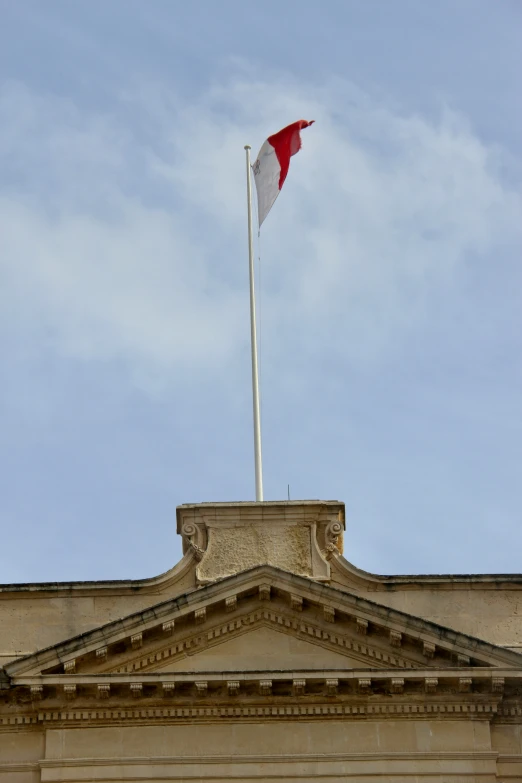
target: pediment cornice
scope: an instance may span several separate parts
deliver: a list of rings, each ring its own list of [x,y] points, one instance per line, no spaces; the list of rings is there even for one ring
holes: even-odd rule
[[[213,645],[228,634],[243,633],[256,624],[274,625],[283,632],[298,635],[323,647],[340,650],[371,666],[406,668],[469,666],[522,668],[522,656],[518,654],[357,596],[268,566],[261,566],[162,603],[6,665],[7,676],[12,679],[44,673],[109,672],[135,667],[132,671],[146,671],[158,663],[157,655],[167,659],[183,653],[184,646]]]

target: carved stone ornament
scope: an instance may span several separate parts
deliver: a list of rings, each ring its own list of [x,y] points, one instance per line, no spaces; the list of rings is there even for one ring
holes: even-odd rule
[[[358,688],[359,692],[363,694],[367,694],[371,692],[371,678],[358,678]]]
[[[263,585],[259,585],[258,593],[259,595],[259,599],[262,600],[270,600],[271,596],[271,589],[270,585],[266,584],[261,584]]]
[[[339,537],[341,536],[344,528],[343,524],[338,519],[330,521],[326,527],[324,535],[325,537],[325,557],[328,561],[334,554],[339,555],[340,553],[338,546]]]
[[[168,620],[170,621],[165,621],[162,625],[162,629],[165,634],[172,635],[173,632],[175,627],[175,621],[173,620]]]
[[[472,686],[472,678],[470,677],[463,677],[459,678],[459,691],[464,693],[471,692]]]
[[[299,696],[304,695],[306,686],[306,679],[293,679],[293,688],[294,694]]]
[[[504,689],[505,681],[504,677],[493,677],[492,680],[492,691],[495,693],[502,693]]]
[[[286,571],[318,581],[328,581],[330,576],[329,557],[339,553],[336,544],[344,529],[344,505],[335,501],[289,501],[283,502],[197,504],[177,507],[178,533],[182,534],[184,553],[192,552],[197,560],[196,573],[198,584],[206,584],[261,565],[271,565]]]
[[[140,632],[131,636],[131,645],[134,650],[141,648],[143,641],[143,637],[141,632]]]
[[[192,550],[197,560],[199,561],[204,557],[206,546],[206,532],[201,524],[197,524],[194,520],[187,520],[182,523],[181,530],[178,529],[183,538],[183,548],[185,553],[188,549]]]
[[[399,694],[403,692],[404,688],[404,678],[392,678],[390,685],[390,691],[393,693]]]
[[[266,696],[271,695],[272,691],[272,680],[260,680],[259,683],[259,690],[261,695],[265,695]]]
[[[231,680],[233,681],[228,681],[227,684],[228,694],[231,696],[236,696],[239,694],[240,686],[240,682],[236,680]]]
[[[226,606],[226,611],[229,612],[235,611],[237,607],[237,595],[227,597],[225,602]]]
[[[436,647],[435,649],[435,644],[428,642],[424,641],[423,644],[423,653],[426,657],[430,658],[434,658]]]
[[[335,609],[332,607],[328,605],[323,605],[323,616],[326,621],[331,623],[335,622]]]
[[[134,698],[138,698],[142,695],[143,691],[143,684],[140,682],[134,682],[130,684],[130,689],[131,693]]]
[[[63,689],[64,695],[67,700],[72,700],[76,698],[77,692],[77,684],[64,684]]]
[[[336,678],[334,679],[327,679],[326,682],[326,686],[327,694],[330,696],[334,696],[337,694],[338,690],[338,679]]]
[[[435,693],[437,689],[438,685],[438,677],[426,677],[425,680],[425,693]]]

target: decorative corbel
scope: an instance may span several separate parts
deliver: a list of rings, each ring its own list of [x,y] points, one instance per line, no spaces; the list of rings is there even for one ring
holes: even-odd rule
[[[226,611],[229,612],[235,611],[237,608],[237,595],[233,595],[226,598],[225,603],[226,607]]]
[[[258,589],[259,599],[262,600],[270,600],[271,598],[271,588],[269,584],[261,584]]]
[[[259,683],[259,690],[261,695],[267,696],[271,695],[272,691],[272,680],[260,680]]]
[[[326,679],[326,690],[328,696],[333,696],[337,695],[339,682],[338,678]]]
[[[324,620],[331,623],[335,622],[335,609],[332,607],[327,605],[323,605],[323,616]]]
[[[502,693],[504,689],[505,681],[504,677],[493,677],[492,680],[492,692],[497,693]]]
[[[76,698],[77,694],[77,684],[64,684],[63,689],[64,695],[67,700],[72,700]]]
[[[143,637],[142,632],[138,632],[130,637],[131,645],[132,649],[135,650],[141,648],[143,643]]]
[[[295,695],[298,696],[304,695],[306,686],[306,679],[293,679],[293,690]]]
[[[337,520],[332,520],[327,525],[325,529],[325,548],[324,555],[326,560],[330,560],[335,555],[340,555],[340,551],[337,545],[340,537],[343,531],[343,526],[341,522]]]
[[[423,643],[423,653],[425,657],[429,658],[433,658],[435,654],[436,649],[435,644],[425,641]]]
[[[404,678],[392,678],[391,680],[390,689],[392,693],[399,694],[403,693],[404,689]]]
[[[425,693],[435,693],[437,689],[438,685],[438,677],[426,677],[424,682],[425,684]]]
[[[459,680],[459,691],[465,693],[471,692],[472,688],[472,677],[460,677]]]
[[[186,521],[182,526],[181,532],[184,539],[192,550],[197,561],[201,561],[206,550],[201,546],[202,540],[201,532],[196,524],[190,521]]]
[[[232,681],[227,681],[227,687],[229,696],[236,696],[239,694],[240,686],[240,682],[238,681],[234,681],[230,680]]]
[[[175,682],[163,682],[162,684],[163,696],[167,697],[173,695],[175,691]]]
[[[358,678],[358,689],[359,693],[364,694],[369,694],[371,691],[371,678]]]

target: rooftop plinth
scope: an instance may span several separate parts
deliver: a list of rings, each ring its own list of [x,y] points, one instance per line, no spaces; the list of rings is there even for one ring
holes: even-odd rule
[[[306,500],[302,501],[283,501],[187,504],[177,507],[177,532],[182,535],[184,552],[192,548],[199,561],[196,571],[198,582],[202,585],[260,565],[272,565],[290,572],[319,581],[328,581],[330,577],[329,559],[334,554],[345,527],[345,505],[337,501]]]

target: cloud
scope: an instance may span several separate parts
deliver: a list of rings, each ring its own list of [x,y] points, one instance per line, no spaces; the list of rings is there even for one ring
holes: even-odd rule
[[[502,151],[480,141],[460,115],[445,109],[436,121],[410,114],[337,79],[311,86],[275,74],[261,80],[239,68],[235,78],[195,95],[190,103],[174,91],[147,84],[116,96],[110,112],[79,106],[52,95],[36,95],[19,84],[4,84],[0,93],[0,160],[6,173],[0,193],[2,297],[2,331],[25,330],[62,357],[121,362],[135,379],[158,374],[167,383],[185,368],[202,374],[218,365],[230,368],[248,340],[245,198],[243,144],[261,145],[263,137],[301,116],[317,121],[303,135],[303,151],[292,162],[289,179],[261,235],[263,331],[282,361],[286,341],[298,335],[306,349],[342,350],[347,362],[373,361],[425,317],[426,302],[435,291],[451,293],[458,272],[489,254],[509,250],[520,238],[519,219],[521,199],[502,175]]]

